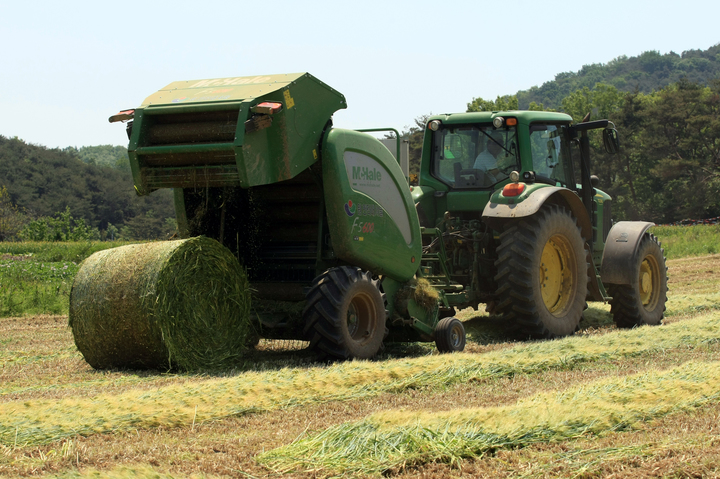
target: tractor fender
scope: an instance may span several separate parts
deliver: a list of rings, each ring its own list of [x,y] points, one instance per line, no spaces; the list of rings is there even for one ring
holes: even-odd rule
[[[503,197],[502,202],[494,200],[501,198],[501,190],[495,192],[484,209],[482,216],[484,222],[497,231],[502,231],[503,226],[508,220],[528,217],[538,212],[545,203],[559,204],[570,210],[579,223],[583,237],[587,239],[592,238],[592,226],[582,201],[574,192],[566,188],[553,186],[537,185],[539,187],[532,190],[528,197],[520,202],[509,204],[507,199]]]
[[[655,223],[634,221],[622,221],[613,225],[608,234],[603,254],[600,274],[603,283],[627,285],[632,283],[638,279],[632,277],[634,269],[630,266],[635,263],[635,257],[641,240],[647,231]]]

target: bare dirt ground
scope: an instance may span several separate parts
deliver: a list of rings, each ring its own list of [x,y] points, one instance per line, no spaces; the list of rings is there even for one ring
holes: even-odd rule
[[[22,476],[111,477],[271,477],[278,475],[255,461],[258,454],[289,443],[299,436],[321,431],[337,424],[359,420],[372,413],[389,409],[449,410],[461,407],[505,405],[541,391],[562,389],[612,375],[621,375],[676,366],[690,360],[720,361],[720,346],[715,341],[702,348],[670,350],[636,357],[600,361],[567,370],[501,377],[443,388],[419,388],[357,400],[332,402],[226,418],[182,428],[157,428],[71,438],[39,447],[0,443],[0,477]],[[459,464],[408,464],[405,469],[387,471],[388,476],[409,477],[720,477],[720,403],[640,424],[633,430],[509,450],[501,449],[481,457],[465,459]],[[155,390],[163,385],[185,381],[185,376],[153,372],[121,371],[99,372],[89,367],[76,350],[64,316],[36,316],[20,318],[0,318],[0,402],[16,403],[43,398],[86,397],[135,389]],[[720,255],[670,261],[670,295],[681,299],[669,306],[667,322],[675,322],[704,313],[687,307],[717,293],[720,282]],[[477,354],[514,346],[518,340],[502,340],[503,328],[484,315],[467,310],[462,315],[471,334],[467,350]],[[587,312],[580,334],[608,334],[616,331],[606,305],[597,305]],[[304,354],[268,351],[262,361],[282,365],[308,364]],[[433,349],[420,346],[387,354],[424,355]],[[325,470],[296,473],[288,477],[325,477]]]

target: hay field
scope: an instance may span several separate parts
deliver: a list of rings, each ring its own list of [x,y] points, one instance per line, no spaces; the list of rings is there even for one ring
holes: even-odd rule
[[[397,477],[595,477],[720,476],[720,255],[670,260],[670,300],[664,326],[620,332],[613,327],[608,306],[591,306],[577,336],[558,341],[525,343],[511,338],[493,319],[468,310],[462,315],[469,332],[468,353],[440,356],[431,345],[400,345],[389,348],[380,361],[328,365],[312,363],[303,351],[287,351],[265,340],[243,369],[216,376],[92,370],[75,349],[65,316],[31,316],[0,319],[0,477],[275,477],[281,474],[298,477],[389,475]]]

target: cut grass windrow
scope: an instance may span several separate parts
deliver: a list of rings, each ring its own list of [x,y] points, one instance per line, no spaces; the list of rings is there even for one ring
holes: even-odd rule
[[[305,438],[260,456],[259,460],[279,472],[322,470],[345,473],[379,474],[389,469],[438,461],[454,463],[464,458],[481,456],[499,448],[518,448],[534,443],[562,441],[588,434],[599,434],[630,429],[640,422],[717,401],[720,396],[720,362],[690,362],[667,371],[654,371],[622,377],[614,377],[560,391],[540,393],[519,401],[514,405],[486,408],[458,409],[447,412],[387,411],[372,415],[361,421],[332,427],[315,436]]]
[[[73,436],[155,427],[181,427],[229,416],[322,402],[373,397],[385,392],[395,393],[414,388],[436,388],[473,380],[572,368],[584,362],[615,359],[686,347],[694,347],[718,341],[720,337],[720,312],[715,311],[695,318],[659,327],[646,327],[598,336],[576,336],[554,341],[538,342],[479,355],[467,354],[442,355],[378,362],[356,361],[315,368],[243,373],[236,376],[219,378],[188,378],[187,382],[165,386],[149,391],[127,391],[113,395],[108,393],[89,398],[85,397],[10,401],[0,404],[0,445],[39,445]]]

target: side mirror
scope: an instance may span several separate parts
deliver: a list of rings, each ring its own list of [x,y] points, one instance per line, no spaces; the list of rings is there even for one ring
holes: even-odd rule
[[[603,142],[605,150],[608,154],[618,154],[620,146],[619,142],[618,133],[616,129],[612,128],[607,128],[603,130]]]

